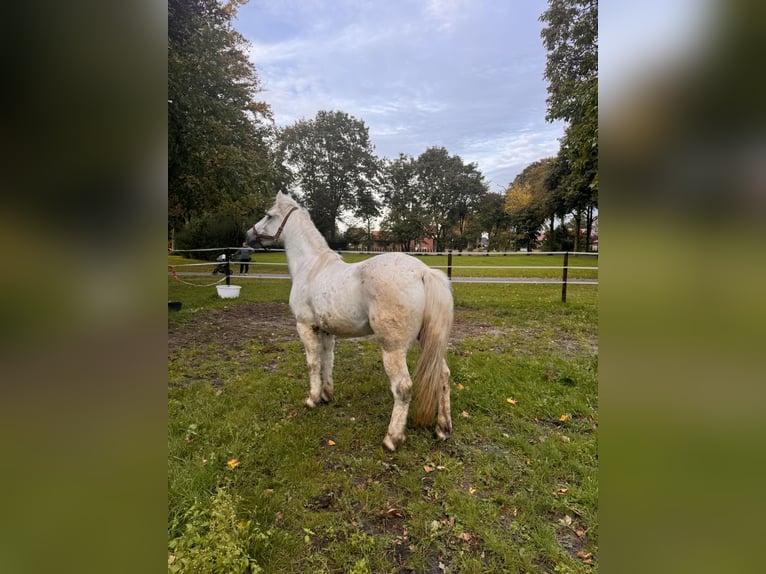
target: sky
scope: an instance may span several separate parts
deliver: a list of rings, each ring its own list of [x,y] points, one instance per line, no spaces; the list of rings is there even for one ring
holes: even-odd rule
[[[265,90],[258,97],[270,105],[277,125],[286,126],[302,119],[313,119],[319,110],[344,112],[366,123],[376,156],[394,159],[401,153],[416,157],[433,146],[444,146],[451,155],[459,155],[465,163],[475,163],[492,192],[502,193],[515,176],[533,161],[556,155],[565,124],[545,122],[547,83],[543,76],[547,54],[540,36],[542,24],[538,19],[547,7],[547,0],[250,0],[239,12],[233,26],[251,43],[249,54]]]

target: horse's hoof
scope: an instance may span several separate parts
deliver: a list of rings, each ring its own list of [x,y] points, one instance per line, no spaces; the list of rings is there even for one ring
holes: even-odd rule
[[[324,403],[328,403],[332,402],[333,398],[333,397],[332,393],[323,392],[321,396],[321,402]]]
[[[384,439],[382,445],[386,450],[390,452],[394,452],[404,441],[405,437],[403,435],[400,440],[394,441],[391,436],[387,434]]]
[[[307,398],[304,402],[304,404],[307,408],[312,409],[316,407],[317,403],[313,400],[311,398]]]
[[[445,441],[449,438],[450,434],[450,432],[444,430],[439,427],[436,427],[434,434],[435,438]]]

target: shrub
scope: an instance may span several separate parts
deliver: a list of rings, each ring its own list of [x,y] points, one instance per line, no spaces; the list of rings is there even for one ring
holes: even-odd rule
[[[224,213],[216,213],[194,219],[186,226],[176,234],[175,247],[182,250],[211,248],[216,247],[238,247],[244,242],[246,227],[238,216]],[[219,252],[200,252],[189,254],[194,258],[214,260],[223,250]]]
[[[238,520],[236,513],[236,504],[239,498],[232,495],[222,488],[218,488],[216,493],[207,504],[195,503],[184,515],[181,521],[183,523],[181,535],[170,540],[168,544],[168,571],[173,574],[241,574],[247,572],[254,574],[263,571],[250,556],[251,545],[267,540],[271,532],[263,532],[258,525],[250,521]],[[173,526],[173,530],[177,530],[180,525],[177,521]]]

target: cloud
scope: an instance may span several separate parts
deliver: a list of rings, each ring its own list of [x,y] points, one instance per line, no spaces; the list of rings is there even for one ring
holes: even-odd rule
[[[466,12],[466,4],[465,0],[428,0],[425,5],[424,12],[428,20],[435,22],[438,30],[445,31],[451,30]]]
[[[547,8],[545,0],[511,3],[488,0],[391,0],[385,3],[344,0],[332,2],[292,1],[276,3],[263,1],[246,5],[240,10],[241,30],[252,43],[251,56],[264,85],[263,99],[271,105],[277,125],[288,125],[300,119],[314,117],[319,110],[341,110],[366,122],[378,155],[395,159],[400,153],[417,156],[431,146],[442,146],[467,161],[475,161],[487,179],[505,187],[528,163],[556,153],[562,126],[544,123],[546,88],[543,76],[546,55],[540,37],[539,14]]]

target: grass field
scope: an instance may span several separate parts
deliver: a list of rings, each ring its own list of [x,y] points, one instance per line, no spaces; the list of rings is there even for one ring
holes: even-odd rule
[[[371,340],[343,340],[336,345],[335,402],[308,412],[301,404],[309,389],[305,359],[286,304],[290,283],[284,280],[244,280],[240,299],[218,300],[214,287],[196,287],[169,280],[168,299],[183,302],[182,310],[169,315],[168,462],[168,559],[170,572],[533,572],[596,572],[598,559],[598,498],[597,285],[570,285],[566,305],[555,285],[455,284],[456,319],[448,360],[452,373],[453,436],[445,443],[432,439],[431,429],[409,428],[407,442],[394,454],[386,453],[380,446],[391,413],[392,399],[376,345]]]

